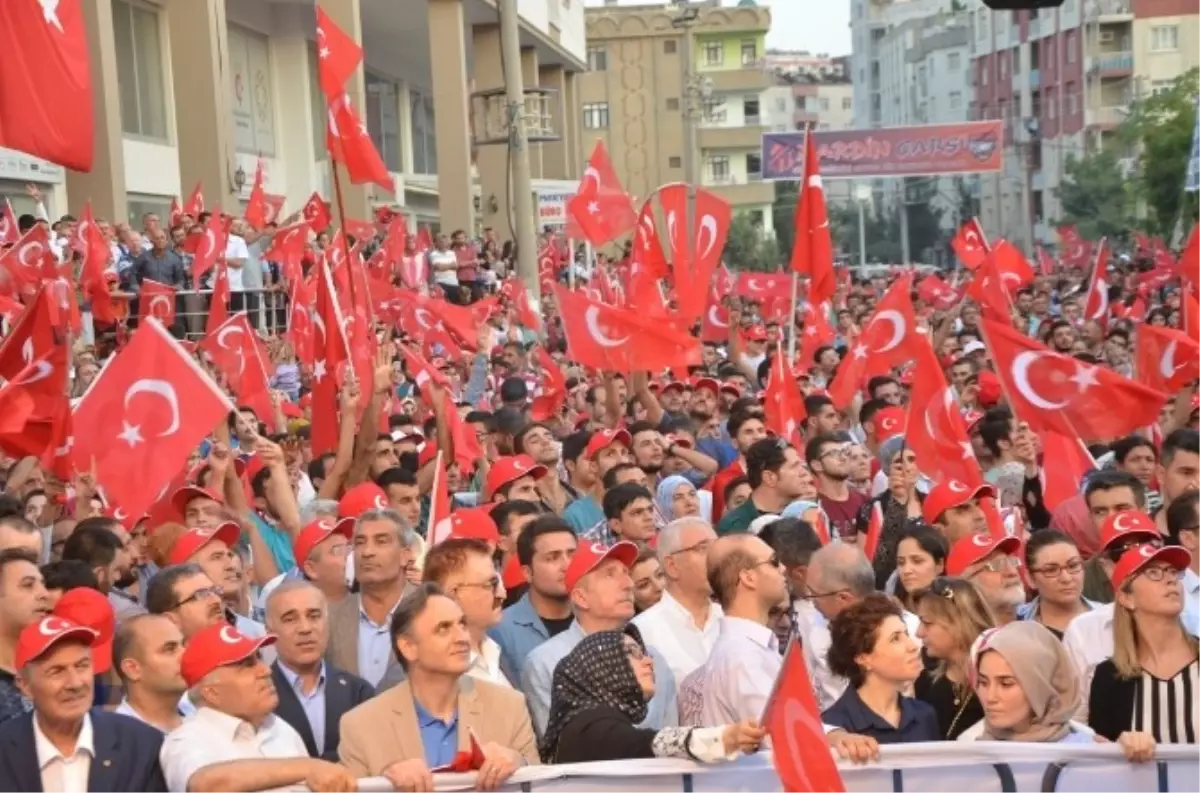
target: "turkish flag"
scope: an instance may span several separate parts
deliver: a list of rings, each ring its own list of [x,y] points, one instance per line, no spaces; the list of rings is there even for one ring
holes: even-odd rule
[[[702,188],[695,188],[695,197],[693,238],[689,241],[686,218],[689,186],[679,183],[662,186],[657,192],[666,217],[678,316],[690,321],[702,316],[706,307],[714,275],[719,264],[732,216],[732,207],[727,201],[714,193]]]
[[[639,213],[631,248],[631,282],[641,274],[653,279],[668,278],[670,271],[654,218],[653,204],[648,200],[643,205]]]
[[[0,146],[15,149],[77,171],[89,172],[93,161],[93,106],[89,51],[80,0],[23,0],[16,2],[0,2],[0,52],[4,52],[4,65],[0,72]]]
[[[267,206],[266,223],[273,224],[277,223],[282,212],[286,199],[286,195],[276,194],[264,194],[264,200]]]
[[[176,289],[149,278],[145,278],[142,283],[139,304],[141,318],[154,317],[160,321],[164,326],[169,327],[174,324],[176,315]]]
[[[602,140],[597,140],[575,195],[567,200],[567,210],[570,217],[575,221],[582,236],[595,246],[602,246],[626,234],[636,226],[638,219],[632,201],[620,183]]]
[[[959,230],[950,243],[957,257],[967,269],[975,270],[983,261],[990,248],[977,218],[970,218]]]
[[[301,272],[301,263],[306,250],[310,228],[306,220],[301,220],[296,223],[276,230],[272,235],[270,244],[263,254],[263,258],[278,263],[284,275],[289,282],[295,282],[302,279]]]
[[[1193,289],[1200,289],[1200,231],[1198,231],[1197,225],[1193,225],[1186,244],[1176,264],[1179,274],[1184,282],[1190,283]]]
[[[875,554],[878,548],[884,524],[884,517],[881,502],[877,500],[872,500],[863,547],[863,554],[868,561],[873,563]]]
[[[126,347],[102,370],[75,410],[73,417],[75,433],[74,459],[78,469],[87,470],[95,463],[98,481],[110,498],[131,514],[142,514],[218,422],[222,422],[235,407],[178,342],[153,318],[142,322]]]
[[[781,273],[744,272],[738,275],[736,295],[761,301],[770,297],[785,297],[790,299],[791,281],[791,276]]]
[[[338,390],[344,378],[349,356],[349,351],[337,295],[327,263],[321,260],[317,265],[315,299],[315,309],[312,315],[314,330],[313,334],[314,362],[312,374],[313,416],[311,439],[313,455],[336,450],[340,417]],[[370,383],[360,383],[363,393],[370,394]]]
[[[710,302],[703,317],[701,327],[701,340],[707,342],[724,343],[729,339],[729,312],[724,306],[717,302]]]
[[[524,283],[519,277],[504,280],[501,286],[501,295],[505,297],[516,314],[516,319],[520,325],[535,332],[540,332],[541,326],[540,320],[530,301],[529,295]]]
[[[183,206],[183,214],[192,216],[196,220],[205,210],[205,204],[202,189],[202,182],[198,181]]]
[[[20,239],[19,225],[9,200],[5,198],[3,212],[0,216],[0,245],[9,245],[14,244]]]
[[[343,163],[352,184],[374,183],[391,192],[396,192],[393,178],[369,136],[366,125],[362,122],[347,94],[343,93],[330,99],[327,116],[327,147],[334,161]]]
[[[28,297],[34,294],[40,285],[44,274],[43,263],[48,255],[52,257],[49,237],[45,225],[40,223],[34,225],[20,238],[18,242],[0,255],[0,266],[7,274],[19,293]]]
[[[975,276],[965,293],[981,305],[987,315],[994,319],[1011,321],[1011,295],[1018,289],[1034,280],[1035,275],[1030,265],[1021,252],[1005,240],[1000,240],[990,248],[975,272]]]
[[[52,317],[51,300],[48,287],[42,287],[0,345],[0,376],[7,380],[18,378],[32,363],[39,362],[38,371],[24,379],[25,389],[41,399],[50,399],[65,394],[69,361],[65,335],[55,329]]]
[[[303,282],[295,279],[292,284],[289,308],[287,330],[284,337],[291,343],[298,360],[310,368],[314,362],[314,349],[313,324],[310,309],[313,302]]]
[[[363,53],[361,47],[334,22],[318,3],[316,10],[316,34],[318,50],[318,74],[321,90],[330,102],[343,91],[346,83],[354,73],[362,59]]]
[[[836,334],[828,319],[827,303],[817,306],[809,302],[804,308],[804,324],[800,352],[800,366],[806,372],[816,363],[815,359],[816,353],[822,346],[833,344],[836,338]]]
[[[1106,242],[1106,238],[1102,238],[1098,244],[1088,286],[1085,309],[1083,315],[1085,319],[1098,321],[1102,326],[1106,326],[1109,314],[1109,294],[1107,280],[1107,274],[1108,252]]]
[[[1060,241],[1060,260],[1072,267],[1079,268],[1083,267],[1089,256],[1090,245],[1083,239],[1074,225],[1064,225],[1057,228]]]
[[[210,300],[209,312],[207,316],[205,334],[211,334],[218,327],[225,322],[228,316],[228,307],[230,296],[230,290],[228,274],[228,266],[223,257],[218,263],[212,280],[213,288]]]
[[[327,229],[331,221],[330,206],[314,191],[302,209],[303,216],[313,230],[318,234]]]
[[[934,274],[930,274],[916,284],[918,297],[938,310],[946,311],[954,307],[962,297],[961,293]]]
[[[168,215],[169,219],[169,225],[173,227],[181,222],[184,213],[178,197],[173,195],[172,197]]]
[[[846,789],[827,741],[800,643],[793,637],[785,651],[779,675],[766,705],[761,722],[771,740],[773,762],[784,790],[793,793],[815,793],[820,792],[844,793]]]
[[[1172,394],[1189,383],[1200,378],[1200,346],[1184,333],[1175,329],[1142,324],[1137,327],[1136,367],[1137,379],[1148,387]]]
[[[1040,271],[1043,276],[1052,276],[1055,268],[1055,261],[1045,249],[1040,245],[1036,245],[1036,252]]]
[[[1055,352],[1006,325],[983,319],[982,328],[1009,403],[1015,414],[1028,422],[1036,430],[1051,430],[1066,434],[1076,434],[1086,441],[1103,441],[1124,436],[1156,422],[1168,395],[1126,378],[1104,367],[1098,366]]]
[[[793,272],[809,276],[807,296],[810,302],[819,304],[832,298],[837,288],[833,268],[832,242],[826,205],[820,171],[814,131],[811,126],[805,135],[804,170],[794,218],[795,236],[790,265]]]
[[[807,416],[803,396],[783,354],[776,354],[772,359],[763,401],[765,425],[777,435],[792,444],[798,444],[800,424]]]
[[[85,205],[70,243],[73,250],[81,254],[83,261],[80,276],[80,283],[86,290],[99,284],[103,284],[106,267],[112,256],[110,245],[95,222],[90,200]]]
[[[274,406],[270,397],[268,376],[255,334],[244,312],[239,312],[228,319],[200,342],[198,347],[208,355],[217,371],[223,375],[229,387],[237,397],[239,404],[249,405],[262,420],[267,421],[274,417]]]
[[[218,261],[224,259],[228,237],[228,230],[223,222],[219,213],[213,213],[209,217],[202,233],[190,235],[184,249],[191,246],[193,255],[192,270],[193,279],[198,282],[215,266]]]
[[[935,481],[956,480],[973,487],[983,483],[982,473],[972,447],[967,427],[954,391],[949,385],[931,343],[922,336],[915,344],[915,367],[904,434],[907,443],[915,453],[918,468],[927,476]]]
[[[865,376],[874,373],[881,373],[910,360],[915,353],[914,339],[922,338],[916,333],[916,320],[911,300],[912,278],[910,273],[894,282],[877,304],[876,310],[840,364],[833,380],[828,387],[829,396],[840,410],[846,406],[860,387]]]
[[[535,421],[545,421],[558,416],[566,402],[567,391],[565,378],[561,370],[550,355],[542,346],[535,346],[534,354],[542,373],[541,381],[536,391],[531,407],[531,418]]]
[[[262,161],[260,159],[257,163],[254,181],[244,214],[244,218],[251,227],[257,231],[261,231],[268,224],[268,209],[264,186],[264,173]]]
[[[1041,467],[1040,476],[1043,492],[1043,499],[1047,509],[1052,512],[1065,501],[1080,494],[1080,482],[1086,474],[1096,468],[1096,462],[1080,439],[1074,434],[1069,435],[1052,431],[1046,431],[1041,434],[1041,443],[1045,464]]]
[[[563,330],[572,359],[586,366],[620,372],[631,372],[637,370],[656,370],[678,366],[699,365],[700,353],[698,340],[661,317],[649,317],[637,310],[607,306],[556,284],[555,289],[556,299],[563,321]]]

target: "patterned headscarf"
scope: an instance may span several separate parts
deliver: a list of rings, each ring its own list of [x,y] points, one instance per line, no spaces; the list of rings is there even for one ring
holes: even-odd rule
[[[544,763],[552,763],[557,751],[559,736],[566,725],[581,713],[598,708],[614,708],[629,717],[631,724],[641,723],[647,716],[647,701],[634,673],[623,644],[623,636],[631,636],[645,649],[644,643],[636,627],[628,624],[622,631],[601,631],[586,636],[556,667],[552,682],[550,714],[540,747],[540,755]]]

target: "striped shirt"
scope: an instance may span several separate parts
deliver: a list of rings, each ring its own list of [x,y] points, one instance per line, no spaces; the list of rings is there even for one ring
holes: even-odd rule
[[[1144,671],[1136,683],[1132,730],[1150,733],[1157,743],[1184,744],[1197,744],[1197,696],[1200,691],[1200,659],[1193,661],[1169,679],[1160,679]]]

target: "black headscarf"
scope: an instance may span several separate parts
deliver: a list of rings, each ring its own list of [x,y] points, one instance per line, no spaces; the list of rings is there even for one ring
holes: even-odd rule
[[[623,644],[623,636],[632,636],[645,650],[645,646],[636,626],[628,625],[621,631],[601,631],[586,636],[556,667],[552,681],[550,714],[540,747],[542,762],[551,763],[557,750],[559,736],[566,725],[581,713],[595,708],[614,708],[629,717],[631,724],[641,723],[647,716],[647,701],[634,673]]]

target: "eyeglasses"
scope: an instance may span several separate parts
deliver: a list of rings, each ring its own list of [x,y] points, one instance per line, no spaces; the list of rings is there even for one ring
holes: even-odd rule
[[[171,610],[179,609],[190,603],[202,601],[214,597],[218,599],[223,598],[223,589],[219,586],[211,586],[198,589],[186,597],[181,599],[173,606]]]
[[[699,551],[706,554],[712,543],[712,540],[703,540],[695,544],[672,552],[667,556],[672,556]]]
[[[776,620],[786,618],[790,619],[791,615],[788,607],[780,606],[776,607],[769,608],[768,615],[769,619]]]
[[[1009,569],[1019,569],[1022,565],[1021,560],[1016,557],[1008,556],[992,560],[979,566],[980,571],[999,572],[1003,572]]]
[[[852,446],[844,446],[825,450],[818,457],[818,459],[823,459],[826,457],[832,457],[843,458],[847,457],[851,450]]]
[[[644,658],[646,654],[645,650],[641,645],[634,643],[623,643],[623,650],[627,656],[635,660],[640,660]]]
[[[485,582],[468,582],[457,585],[454,590],[465,588],[479,588],[488,591],[495,591],[501,586],[501,578],[498,576],[494,576]]]
[[[772,553],[767,559],[757,562],[754,566],[755,569],[761,566],[767,565],[774,568],[778,568],[780,564],[778,554]]]
[[[842,588],[833,591],[822,593],[809,590],[809,592],[803,596],[803,599],[812,600],[816,600],[829,597],[835,597],[850,590],[847,588]]]
[[[1147,579],[1153,582],[1160,582],[1166,580],[1182,580],[1185,572],[1181,569],[1176,569],[1172,567],[1163,567],[1158,566],[1145,568],[1138,575]]]
[[[1076,575],[1082,572],[1084,564],[1081,558],[1074,558],[1064,564],[1050,564],[1039,567],[1031,567],[1029,572],[1052,578],[1058,577],[1065,572],[1070,575]]]

